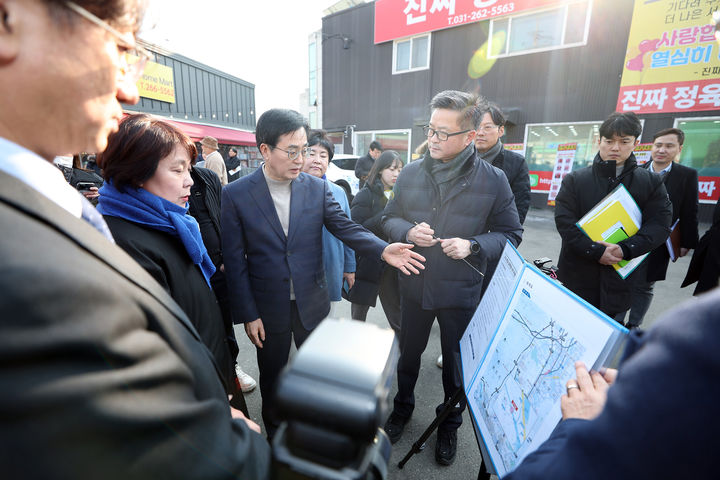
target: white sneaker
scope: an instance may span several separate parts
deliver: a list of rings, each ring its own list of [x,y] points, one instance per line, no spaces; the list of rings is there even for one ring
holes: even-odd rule
[[[443,362],[442,353],[438,358],[436,362],[437,367],[442,368],[443,368]]]
[[[257,383],[251,376],[244,372],[237,363],[235,366],[236,375],[240,383],[242,393],[250,392],[256,388]]]

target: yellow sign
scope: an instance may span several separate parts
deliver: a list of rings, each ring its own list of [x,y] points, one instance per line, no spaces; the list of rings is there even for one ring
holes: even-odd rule
[[[711,18],[713,9],[717,8],[717,0],[656,0],[651,2],[636,0],[634,8],[617,107],[618,111],[633,111],[637,113],[654,113],[714,110],[720,108],[720,49],[714,38],[714,26]]]
[[[153,62],[148,61],[146,65],[142,76],[136,84],[141,97],[153,99],[175,104],[175,93],[173,68]],[[128,62],[133,63],[138,60],[137,57],[130,57]]]

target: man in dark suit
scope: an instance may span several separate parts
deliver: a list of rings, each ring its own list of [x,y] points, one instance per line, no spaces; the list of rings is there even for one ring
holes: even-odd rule
[[[423,257],[411,251],[412,245],[397,243],[389,245],[361,226],[349,220],[333,197],[327,183],[323,180],[301,172],[307,151],[307,133],[310,128],[300,114],[291,110],[274,109],[266,112],[259,119],[256,128],[256,142],[265,162],[256,172],[225,187],[222,194],[222,236],[223,252],[234,322],[244,324],[248,336],[257,349],[263,418],[268,436],[272,437],[278,425],[271,399],[279,373],[288,360],[292,336],[298,349],[312,330],[329,314],[330,304],[322,258],[322,229],[323,225],[336,237],[363,255],[383,260],[407,274],[418,273]]]
[[[680,246],[679,257],[683,257],[698,244],[698,175],[696,170],[680,164],[679,159],[684,141],[684,131],[674,128],[668,128],[655,133],[651,152],[652,160],[643,165],[643,167],[663,177],[663,181],[672,204],[672,224],[680,235]],[[670,257],[667,247],[664,243],[651,251],[647,259],[647,275],[645,281],[638,281],[633,285],[631,307],[627,324],[628,328],[636,328],[640,326],[653,298],[654,282],[665,280]]]
[[[252,432],[240,414],[234,421],[214,361],[180,307],[138,264],[99,232],[108,230],[99,214],[66,181],[50,160],[59,152],[102,151],[122,116],[121,102],[132,104],[139,100],[135,84],[143,65],[128,67],[121,52],[127,51],[142,56],[142,49],[135,46],[139,2],[132,0],[87,1],[0,0],[0,91],[13,93],[0,96],[0,243],[0,416],[4,419],[0,434],[0,470],[3,478],[89,478],[120,479],[174,478],[266,478],[269,470],[269,446],[258,433]]]

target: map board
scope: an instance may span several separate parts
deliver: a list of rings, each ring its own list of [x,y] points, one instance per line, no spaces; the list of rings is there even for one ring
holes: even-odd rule
[[[490,472],[502,477],[511,471],[528,455],[548,438],[561,418],[560,400],[568,380],[575,378],[575,361],[582,361],[589,367],[598,369],[614,357],[627,333],[626,329],[524,261],[516,249],[508,242],[490,285],[461,341],[461,356],[466,397],[479,432],[481,452]]]

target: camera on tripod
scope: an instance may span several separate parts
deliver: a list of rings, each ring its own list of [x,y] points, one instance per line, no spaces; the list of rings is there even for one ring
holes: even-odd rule
[[[379,427],[387,416],[389,404],[389,395],[399,354],[398,344],[392,331],[359,321],[326,319],[312,333],[286,368],[278,382],[275,400],[278,415],[283,420],[273,440],[273,454],[272,478],[278,480],[312,479],[357,480],[386,478],[391,445],[384,431]]]

